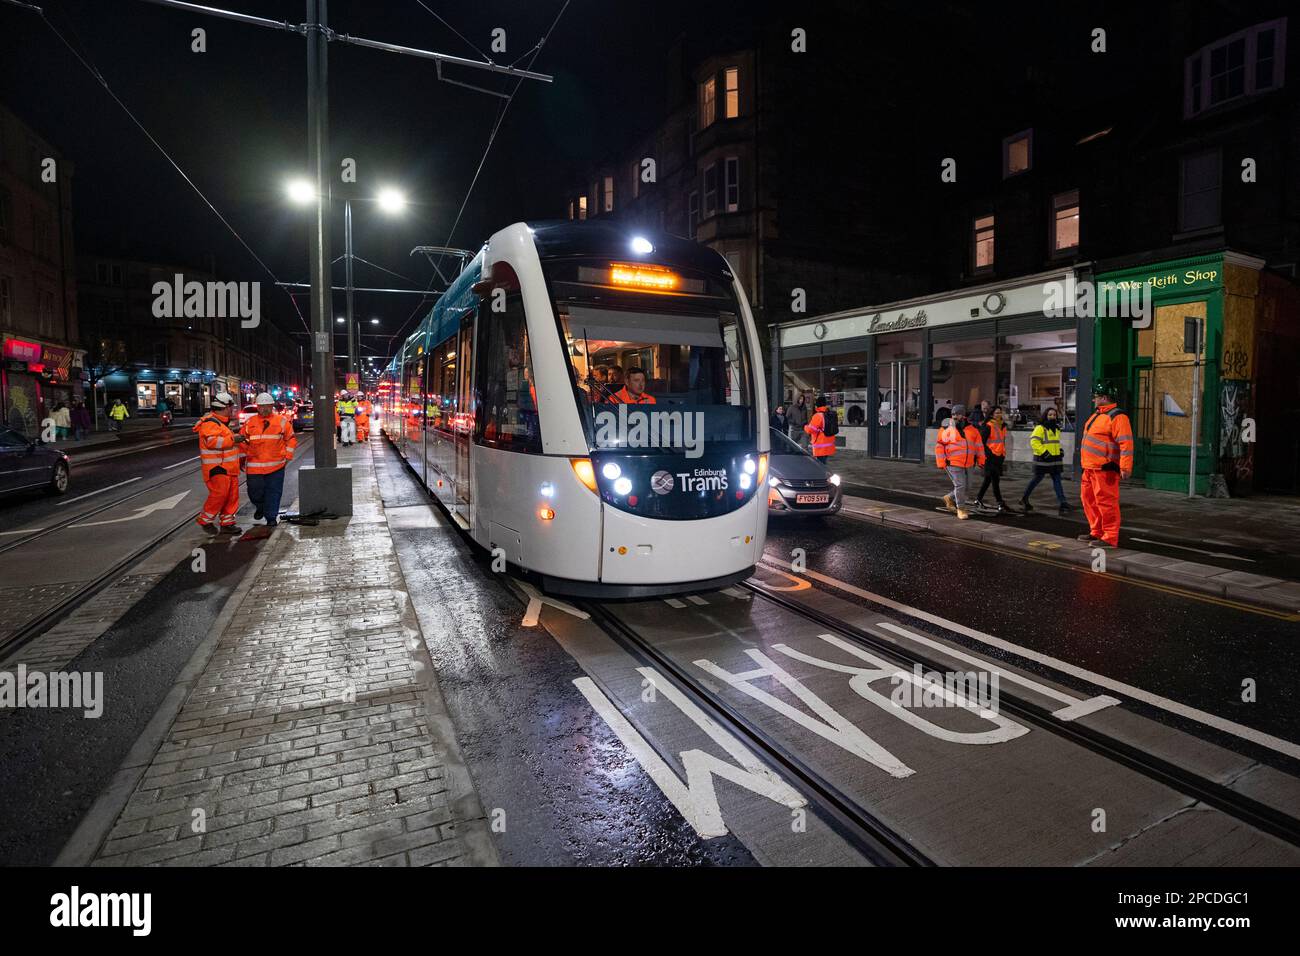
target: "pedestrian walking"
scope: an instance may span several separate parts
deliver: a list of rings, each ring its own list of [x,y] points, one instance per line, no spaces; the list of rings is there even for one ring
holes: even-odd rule
[[[71,428],[71,412],[66,403],[59,402],[51,413],[51,417],[54,423],[56,431],[56,440],[63,441],[69,437]]]
[[[971,410],[969,417],[970,423],[978,428],[982,427],[989,418],[991,410],[989,401],[983,400]]]
[[[770,426],[784,435],[788,435],[789,423],[784,405],[778,405],[770,417]]]
[[[115,399],[108,412],[108,416],[111,422],[114,431],[120,432],[126,419],[130,417],[129,411],[121,399]]]
[[[935,452],[937,467],[946,470],[953,486],[953,492],[943,496],[944,505],[950,511],[954,511],[959,519],[969,519],[968,507],[974,503],[970,501],[970,469],[977,464],[985,465],[986,457],[980,433],[968,420],[966,407],[962,404],[955,404],[952,416],[939,431],[936,439]]]
[[[835,455],[835,436],[838,432],[838,420],[835,412],[829,409],[827,396],[821,394],[816,400],[814,412],[804,430],[809,437],[809,446],[813,456],[820,459]]]
[[[801,391],[796,397],[794,402],[786,408],[787,423],[791,433],[801,447],[806,449],[809,444],[809,436],[805,429],[810,419],[810,413],[805,396]]]
[[[1061,480],[1063,455],[1060,442],[1061,431],[1059,414],[1055,407],[1047,409],[1043,421],[1034,428],[1030,440],[1034,463],[1034,475],[1024,490],[1020,502],[1024,511],[1029,512],[1033,510],[1028,498],[1040,482],[1050,476],[1058,502],[1059,513],[1063,515],[1072,510],[1066,499]]]
[[[1082,430],[1080,442],[1081,482],[1081,499],[1089,524],[1089,534],[1077,536],[1080,541],[1091,541],[1112,548],[1117,547],[1121,516],[1119,485],[1121,478],[1131,478],[1134,452],[1133,431],[1129,417],[1116,404],[1119,389],[1109,382],[1099,380],[1093,388],[1094,411]]]
[[[255,507],[254,520],[266,519],[266,528],[255,528],[249,531],[247,538],[266,538],[277,524],[283,492],[286,465],[293,457],[297,442],[290,419],[275,410],[273,397],[268,393],[261,393],[255,398],[258,414],[246,421],[242,434],[248,438],[243,451],[241,466],[247,475],[247,494]]]
[[[238,534],[243,531],[235,522],[235,515],[238,509],[239,469],[241,456],[237,446],[247,441],[245,436],[232,431],[230,424],[235,411],[235,398],[223,391],[214,397],[211,411],[201,417],[192,430],[198,434],[202,477],[208,490],[208,496],[197,519],[198,525],[208,533]]]
[[[71,422],[75,441],[83,441],[91,429],[93,424],[89,410],[85,405],[84,401],[78,401],[71,413]]]
[[[986,421],[978,428],[984,445],[986,456],[983,481],[976,497],[976,504],[982,510],[987,510],[983,500],[987,491],[991,488],[997,502],[996,513],[1019,514],[1004,501],[1001,491],[1000,480],[1003,473],[1006,454],[1007,424],[1004,420],[1002,406],[993,406]]]

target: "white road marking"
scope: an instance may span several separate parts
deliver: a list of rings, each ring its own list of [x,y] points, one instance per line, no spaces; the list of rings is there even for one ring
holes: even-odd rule
[[[750,596],[749,593],[734,587],[726,587],[720,592],[733,598],[741,600],[749,600]]]
[[[524,593],[527,600],[522,626],[533,627],[539,623],[540,615],[543,605],[550,605],[580,619],[585,620],[589,618],[589,614],[576,608],[569,604],[543,594],[525,581],[514,579],[514,581]]]
[[[703,840],[728,834],[714,786],[714,776],[719,777],[792,809],[806,806],[806,799],[760,761],[737,739],[720,726],[652,668],[642,667],[637,670],[667,699],[737,761],[739,768],[699,749],[680,752],[679,756],[686,773],[685,783],[589,677],[574,678],[573,683],[660,789]]]
[[[168,466],[165,466],[163,470],[170,470],[200,459],[200,456],[196,456]]]
[[[1020,656],[1174,714],[1221,731],[1294,758],[1300,759],[1300,745],[1172,700],[977,630],[892,600],[811,570],[805,570],[804,575],[877,604],[969,637],[984,644],[1014,653]],[[779,573],[786,573],[764,560],[763,566]]]
[[[1219,558],[1228,559],[1250,563],[1258,563],[1253,559],[1247,558],[1227,553],[1210,551],[1192,547],[1173,544],[1168,542],[1137,537],[1129,539],[1135,542],[1150,543],[1165,547],[1188,551]]]
[[[29,528],[17,530],[0,532],[0,536],[12,535],[27,534],[43,530],[40,526],[35,528]]]
[[[127,522],[140,519],[160,510],[172,510],[191,492],[187,490],[170,497],[137,509],[135,513],[124,517],[100,521],[68,525],[70,528],[86,528]]]
[[[141,480],[143,476],[136,477],[77,497],[59,502],[58,507],[61,507],[125,485]]]
[[[678,599],[672,597],[664,599],[665,603],[676,609],[686,608],[685,603]]]
[[[708,606],[708,601],[696,595],[688,595],[686,598],[687,601],[698,606]]]

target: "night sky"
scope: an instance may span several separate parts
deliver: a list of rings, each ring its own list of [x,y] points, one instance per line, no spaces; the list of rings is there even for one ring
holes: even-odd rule
[[[416,203],[399,219],[386,218],[371,204],[354,205],[355,253],[409,278],[408,283],[358,263],[357,285],[425,287],[433,275],[425,259],[407,255],[418,244],[475,246],[510,222],[559,216],[565,191],[603,158],[617,156],[665,117],[667,51],[684,30],[720,46],[764,6],[772,16],[810,21],[841,3],[801,5],[662,0],[573,0],[532,68],[555,76],[554,84],[523,82],[454,235],[450,232],[503,100],[437,81],[434,62],[335,43],[329,49],[332,168],[345,156],[357,159],[362,190],[396,184]],[[306,45],[303,37],[130,0],[43,0],[50,20],[88,59],[282,281],[308,279],[308,212],[285,201],[284,183],[306,169]],[[928,137],[941,150],[985,147],[964,142],[958,123],[984,123],[991,141],[1050,112],[1078,110],[1126,92],[1128,65],[1168,52],[1130,4],[1101,4],[1087,11],[1028,1],[1002,4],[848,4],[857,14],[854,29],[827,30],[844,56],[889,57],[900,64],[893,88],[864,92],[878,108],[871,127],[839,152]],[[74,212],[78,255],[118,255],[205,268],[211,255],[222,278],[271,281],[37,14],[0,4],[0,98],[75,164]],[[506,28],[508,47],[496,62],[524,61],[565,1],[330,0],[330,25],[336,31],[478,59],[489,47],[494,26]],[[383,332],[409,331],[414,297],[359,295],[356,314],[381,317]],[[214,5],[298,24],[305,18],[303,0],[212,0]],[[926,37],[941,16],[969,39],[971,56],[944,58]],[[287,331],[304,329],[283,295],[263,293],[264,310]],[[1087,29],[1093,21],[1111,24],[1113,56],[1088,58]],[[516,81],[478,71],[448,68],[447,76],[505,91]],[[863,92],[829,88],[826,95],[843,98],[845,126],[852,131]],[[343,253],[341,204],[337,205],[331,256]],[[207,29],[207,53],[190,52],[190,30]],[[911,20],[906,28],[890,27],[880,11],[892,9]],[[392,352],[387,340],[370,340],[362,354]],[[1037,103],[1026,96],[1026,77],[1040,76]],[[468,42],[426,10],[432,7]]]

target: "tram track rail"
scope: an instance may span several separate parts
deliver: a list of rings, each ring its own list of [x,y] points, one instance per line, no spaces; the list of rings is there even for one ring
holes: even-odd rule
[[[1300,847],[1300,820],[1217,782],[1079,722],[1065,722],[1054,717],[1051,710],[1015,694],[999,691],[1000,710],[1023,722],[1043,730],[1216,809],[1256,829],[1296,847]],[[952,667],[926,654],[876,636],[867,630],[770,590],[750,579],[738,586],[793,614],[839,635],[864,648],[899,661],[906,667],[920,666],[924,671],[944,673]]]
[[[604,606],[594,602],[584,602],[578,605],[600,629],[636,658],[656,668],[711,717],[754,751],[823,812],[832,824],[860,852],[876,866],[925,867],[937,865],[932,859],[883,821],[812,768],[792,750],[754,723]]]

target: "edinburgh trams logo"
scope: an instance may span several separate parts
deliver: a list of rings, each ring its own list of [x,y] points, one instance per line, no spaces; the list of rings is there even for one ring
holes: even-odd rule
[[[688,460],[699,458],[703,453],[704,412],[648,411],[620,404],[617,410],[602,410],[595,414],[597,446],[604,448],[656,448],[683,449]]]
[[[674,489],[674,477],[668,470],[658,470],[651,477],[650,484],[652,489],[656,494],[663,495],[671,493]]]

